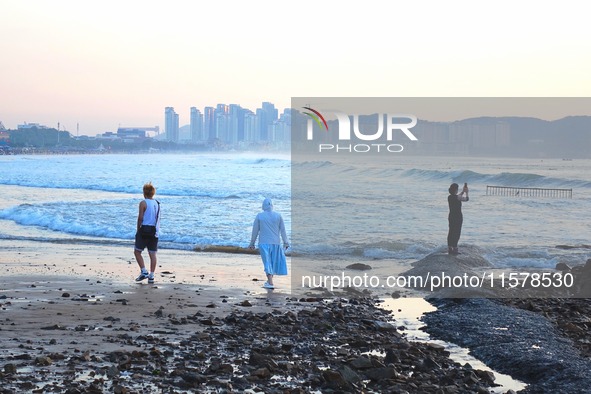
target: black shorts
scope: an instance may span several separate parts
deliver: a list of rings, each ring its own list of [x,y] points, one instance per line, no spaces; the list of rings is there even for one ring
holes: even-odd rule
[[[135,241],[135,247],[134,245],[135,250],[142,251],[147,247],[149,252],[156,252],[158,248],[158,238],[154,236],[143,236],[138,232],[136,232]]]

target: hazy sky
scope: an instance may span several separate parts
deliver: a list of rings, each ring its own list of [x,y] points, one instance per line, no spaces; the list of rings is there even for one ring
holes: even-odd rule
[[[280,110],[290,106],[291,96],[376,96],[380,97],[479,96],[591,96],[591,30],[584,2],[572,0],[558,2],[514,0],[478,1],[321,1],[160,1],[0,0],[0,119],[8,129],[26,121],[56,127],[58,123],[75,134],[78,122],[81,134],[93,135],[122,126],[160,126],[163,131],[164,107],[173,106],[180,117],[180,125],[189,124],[189,108],[235,103],[254,110],[264,101],[273,102]]]

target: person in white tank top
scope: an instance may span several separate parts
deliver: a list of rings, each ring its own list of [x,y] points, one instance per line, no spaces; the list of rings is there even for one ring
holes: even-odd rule
[[[157,253],[158,241],[160,230],[160,204],[157,200],[153,199],[156,191],[155,187],[150,183],[146,183],[143,187],[144,200],[140,201],[137,222],[137,229],[135,239],[134,254],[140,268],[140,274],[135,280],[139,282],[147,278],[150,284],[154,283],[154,275],[157,263]],[[150,272],[146,268],[142,253],[147,247],[150,260]]]

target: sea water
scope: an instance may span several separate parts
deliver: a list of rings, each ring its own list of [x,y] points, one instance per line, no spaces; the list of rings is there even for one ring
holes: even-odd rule
[[[590,244],[591,180],[591,160],[581,160],[400,156],[382,166],[358,156],[330,156],[330,160],[293,162],[288,154],[227,152],[223,153],[55,155],[28,155],[0,156],[0,239],[31,239],[47,246],[53,242],[82,242],[132,245],[143,184],[151,181],[157,189],[156,199],[162,204],[160,247],[186,250],[209,245],[248,246],[253,219],[261,209],[262,199],[269,197],[283,217],[291,238],[292,206],[306,199],[305,219],[314,223],[315,231],[306,232],[291,240],[296,252],[315,256],[338,256],[344,259],[397,260],[412,261],[445,247],[447,231],[447,190],[451,182],[468,183],[471,200],[463,204],[464,222],[460,244],[477,245],[492,263],[499,267],[521,267],[552,268],[559,261],[581,265],[591,254],[591,250],[581,246]],[[573,198],[486,196],[486,185],[573,189]],[[292,172],[306,175],[305,194],[300,184],[292,183]],[[557,245],[580,246],[572,249],[555,248]]]
[[[367,155],[329,155],[329,160],[293,162],[295,175],[292,179],[292,214],[297,237],[305,241],[301,249],[310,253],[341,256],[346,259],[350,256],[372,260],[388,259],[414,261],[435,251],[446,250],[448,223],[448,189],[451,183],[468,184],[470,200],[462,205],[464,219],[460,244],[479,246],[483,255],[497,267],[555,268],[556,263],[583,264],[591,253],[588,247],[591,231],[589,220],[591,205],[591,160],[485,158],[453,157],[400,156],[381,161]],[[559,188],[572,189],[572,198],[501,196],[486,195],[488,185],[535,188]],[[575,248],[557,248],[560,244]]]
[[[401,331],[407,340],[415,342],[428,343],[443,346],[450,353],[449,356],[453,361],[461,365],[470,364],[474,369],[493,372],[495,376],[494,384],[499,385],[489,389],[493,393],[505,393],[509,390],[517,391],[525,389],[527,385],[520,381],[512,378],[511,376],[494,371],[485,364],[471,355],[470,350],[448,342],[431,338],[429,334],[422,329],[426,326],[422,321],[423,314],[436,311],[438,309],[422,298],[403,298],[393,299],[391,298],[384,300],[380,307],[393,313],[394,319],[393,323],[398,327],[404,327]]]
[[[255,215],[260,212],[263,198],[272,198],[276,210],[282,213],[288,226],[290,217],[290,157],[283,155],[203,154],[114,154],[94,155],[0,156],[0,185],[4,197],[0,204],[0,238],[24,238],[49,243],[58,241],[108,243],[112,244],[133,243],[139,203],[143,199],[142,190],[144,183],[151,182],[157,189],[155,197],[161,204],[161,225],[160,248],[192,249],[198,246],[217,245],[248,246]]]

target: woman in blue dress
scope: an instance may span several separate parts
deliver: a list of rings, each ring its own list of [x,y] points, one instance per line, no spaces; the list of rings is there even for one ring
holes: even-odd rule
[[[251,240],[249,248],[254,249],[257,236],[259,240],[259,249],[267,279],[263,286],[268,289],[274,289],[273,278],[274,275],[287,275],[287,266],[284,251],[289,245],[285,228],[284,222],[281,215],[277,212],[273,211],[273,205],[271,199],[265,198],[262,205],[263,212],[258,213],[254,221],[252,231]],[[283,240],[283,248],[280,241]]]

